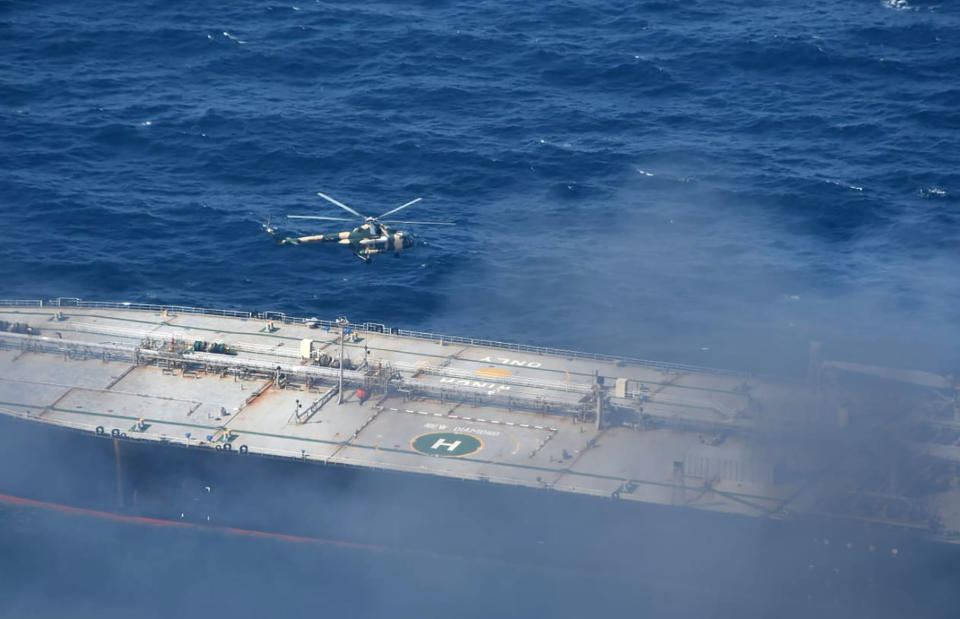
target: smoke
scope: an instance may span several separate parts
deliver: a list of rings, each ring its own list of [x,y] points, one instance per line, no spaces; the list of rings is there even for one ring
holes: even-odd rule
[[[818,179],[796,180],[795,186],[764,192],[734,191],[697,178],[687,166],[645,163],[643,170],[614,191],[574,186],[537,196],[525,195],[491,207],[481,243],[493,254],[470,265],[473,284],[448,301],[447,312],[465,316],[483,336],[523,329],[531,342],[643,357],[740,368],[756,372],[803,372],[810,340],[824,341],[827,357],[877,361],[947,373],[960,365],[957,350],[944,335],[959,331],[960,282],[953,275],[960,262],[952,242],[932,241],[947,220],[956,228],[956,213],[920,198],[895,209],[868,187],[860,191]],[[861,214],[875,206],[875,217]]]
[[[566,183],[540,195],[521,195],[491,206],[481,240],[492,255],[472,264],[471,282],[443,308],[480,336],[523,331],[528,343],[738,369],[762,378],[804,385],[811,341],[821,342],[822,358],[948,374],[960,367],[958,352],[960,284],[954,235],[940,235],[944,225],[958,230],[956,210],[922,192],[891,195],[885,187],[862,186],[824,178],[785,178],[780,185],[743,180],[752,190],[741,190],[725,179],[705,178],[708,168],[655,160],[645,162],[616,190]],[[896,617],[927,595],[926,612],[936,615],[958,562],[944,547],[926,546],[905,535],[902,548],[893,543],[875,549],[883,529],[822,523],[804,530],[773,527],[728,545],[676,544],[677,561],[710,559],[731,582],[766,581],[766,590],[731,594],[741,612],[783,616],[870,614]],[[770,437],[756,444],[822,490],[807,508],[854,509],[838,497],[851,493],[875,497],[858,513],[894,516],[907,507],[893,496],[923,500],[947,489],[944,463],[921,458],[903,440],[915,416],[930,414],[930,403],[943,395],[899,382],[841,376],[839,385],[811,383],[803,397],[778,409]],[[701,590],[702,611],[734,616],[730,608]],[[682,580],[684,571],[663,570]],[[520,269],[512,257],[524,254]]]
[[[929,22],[864,22],[863,11],[824,13],[823,6],[738,8],[728,20],[711,5],[607,7],[596,12],[539,7],[461,13],[459,7],[347,9],[273,6],[248,10],[240,3],[227,14],[163,15],[144,21],[138,10],[91,22],[77,11],[23,12],[7,90],[18,109],[8,115],[8,208],[0,284],[13,293],[110,297],[375,319],[406,327],[743,370],[774,379],[804,380],[810,340],[823,342],[823,357],[942,372],[960,368],[956,192],[932,171],[885,180],[881,157],[913,171],[947,166],[955,92],[942,89],[950,57],[928,46],[948,40],[950,22],[935,10]],[[213,488],[210,516],[238,507],[251,528],[282,520],[292,528],[325,530],[331,538],[382,543],[387,552],[243,537],[215,531],[152,528],[18,509],[0,509],[0,614],[8,616],[334,615],[353,616],[670,616],[689,617],[930,616],[955,614],[957,561],[941,548],[911,544],[869,550],[875,531],[751,521],[739,532],[677,510],[637,519],[624,510],[613,543],[592,545],[591,515],[618,507],[607,499],[552,505],[541,493],[493,493],[458,485],[445,500],[413,479],[335,473],[330,479],[261,463],[238,476],[238,486]],[[293,212],[288,200],[334,186],[376,199],[407,182],[463,209],[460,226],[403,260],[383,259],[364,272],[350,255],[271,248],[239,212]],[[924,495],[923,480],[905,476],[891,489],[887,471],[902,460],[901,420],[923,403],[912,388],[864,381],[837,397],[793,403],[785,427],[763,448],[788,454],[797,466],[861,483],[880,494]],[[67,443],[13,448],[0,456],[0,475],[16,484],[49,479],[51,494],[69,493],[64,470],[97,479],[111,459],[82,461]],[[183,480],[170,510],[203,494],[207,470],[153,471]],[[813,153],[819,143],[863,163],[855,179],[828,153]],[[219,21],[249,24],[243,47],[204,32],[244,32]],[[117,57],[146,49],[164,62],[124,62],[113,72]],[[289,20],[317,11],[323,18],[295,29]],[[565,130],[575,135],[546,140],[530,132]],[[609,38],[593,22],[627,28]],[[846,429],[836,427],[839,408],[851,411]],[[531,537],[509,535],[525,522]]]
[[[351,475],[345,469],[313,482],[309,474],[259,463],[239,474],[246,487],[218,488],[212,513],[242,513],[249,528],[269,528],[279,518],[294,529],[326,531],[331,539],[383,545],[384,552],[242,538],[213,531],[184,532],[80,522],[7,511],[11,518],[29,518],[28,539],[47,539],[32,575],[48,564],[52,582],[70,582],[45,609],[48,614],[165,616],[204,608],[244,615],[312,612],[317,607],[352,616],[415,615],[455,612],[464,616],[621,614],[633,608],[665,616],[894,616],[908,612],[918,595],[927,598],[933,614],[948,593],[956,562],[938,550],[904,544],[903,555],[892,556],[890,546],[869,551],[870,535],[859,537],[842,525],[801,528],[752,521],[733,536],[728,526],[670,511],[634,521],[623,512],[622,546],[593,546],[590,527],[573,528],[613,505],[607,499],[591,499],[574,511],[567,502],[552,510],[542,494],[489,493],[474,486],[452,486],[446,499],[412,478]],[[454,275],[438,283],[438,306],[428,327],[460,334],[496,337],[521,333],[529,343],[747,370],[765,378],[804,380],[810,340],[823,341],[824,357],[941,371],[956,366],[956,254],[923,243],[927,218],[954,221],[951,214],[935,208],[925,216],[896,208],[876,218],[841,220],[838,230],[826,230],[796,195],[802,192],[854,207],[863,192],[815,179],[792,189],[751,195],[702,180],[679,164],[646,162],[615,190],[564,184],[540,195],[522,194],[491,204],[469,252],[450,258]],[[789,454],[802,468],[855,470],[854,481],[879,476],[878,492],[891,464],[900,461],[897,413],[917,403],[906,388],[867,384],[845,431],[835,427],[837,401],[811,415],[806,400],[789,411],[795,423],[765,446]],[[11,579],[10,615],[26,614],[47,585],[16,597],[16,578]],[[54,451],[41,470],[15,472],[51,478],[75,461]],[[192,468],[183,475],[195,493],[204,487],[205,470]],[[537,534],[522,539],[509,532],[532,519]],[[156,582],[173,592],[154,603]],[[896,492],[922,496],[922,488],[901,487]],[[10,454],[7,470],[14,470],[23,455]],[[304,502],[304,488],[312,488],[312,502]]]

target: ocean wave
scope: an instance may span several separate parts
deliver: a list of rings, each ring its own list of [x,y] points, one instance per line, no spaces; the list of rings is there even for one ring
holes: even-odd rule
[[[88,298],[137,297],[194,304],[254,307],[278,297],[289,313],[350,315],[487,336],[632,353],[637,346],[681,360],[684,354],[722,356],[734,343],[712,333],[750,334],[750,316],[773,332],[790,323],[790,339],[828,327],[797,314],[802,306],[843,315],[850,297],[874,308],[878,297],[917,296],[932,325],[944,325],[933,279],[904,284],[919,254],[942,270],[948,263],[958,161],[953,10],[915,2],[896,12],[878,2],[854,5],[749,5],[732,14],[716,3],[507,3],[350,6],[324,2],[263,5],[243,0],[216,9],[153,4],[149,23],[132,7],[15,5],[9,10],[0,70],[0,195],[11,226],[0,228],[0,290],[11,296],[67,292]],[[414,229],[429,244],[397,259],[387,256],[366,267],[340,248],[274,246],[259,226],[291,212],[330,212],[314,198],[319,189],[374,211],[422,194],[414,219],[457,221],[456,229]],[[639,314],[650,327],[630,323],[631,334],[584,332],[578,316],[613,325]]]

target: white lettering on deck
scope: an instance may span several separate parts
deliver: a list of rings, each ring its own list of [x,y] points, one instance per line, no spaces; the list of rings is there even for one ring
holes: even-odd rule
[[[497,363],[507,365],[532,368],[534,369],[542,367],[541,362],[519,360],[507,358],[493,357],[488,356],[481,359],[480,362]]]
[[[471,427],[458,426],[453,429],[454,432],[462,432],[466,433],[477,434],[494,437],[499,436],[502,434],[498,431],[489,430]]]
[[[487,390],[488,394],[492,395],[498,391],[509,390],[511,386],[498,384],[490,382],[477,381],[468,379],[461,379],[446,377],[441,377],[439,382],[453,384],[459,386],[483,390]]]
[[[445,441],[440,437],[431,447],[432,450],[437,450],[442,447],[446,447],[448,452],[453,452],[463,442],[459,440],[449,443]]]

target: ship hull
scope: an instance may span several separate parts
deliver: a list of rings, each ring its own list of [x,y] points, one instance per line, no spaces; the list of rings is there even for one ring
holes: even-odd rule
[[[749,589],[760,583],[784,588],[842,582],[879,588],[885,582],[898,582],[916,566],[934,562],[948,570],[960,569],[960,560],[953,546],[930,543],[907,531],[824,520],[771,520],[496,484],[280,458],[95,435],[25,419],[0,415],[0,494],[25,499],[33,506],[69,506],[93,514],[115,514],[135,522],[175,523],[319,541],[407,555],[416,560],[438,556],[571,570],[725,590]]]

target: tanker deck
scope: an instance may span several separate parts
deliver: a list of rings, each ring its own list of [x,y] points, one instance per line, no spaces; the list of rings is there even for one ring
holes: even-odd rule
[[[729,371],[405,331],[378,324],[291,318],[279,313],[255,313],[60,300],[3,302],[0,308],[0,413],[19,427],[66,429],[114,450],[119,504],[150,505],[142,475],[120,472],[123,448],[151,454],[140,466],[160,470],[156,453],[199,452],[212,461],[275,459],[299,468],[308,463],[480,482],[488,486],[541,489],[551,494],[604,497],[603,503],[667,506],[668,513],[717,512],[767,521],[830,517],[954,542],[960,529],[960,491],[955,484],[959,449],[942,435],[960,431],[954,408],[928,404],[956,394],[956,385],[939,375],[823,361],[811,355],[811,375],[793,383],[760,379]],[[889,383],[907,390],[910,408],[897,413],[905,456],[878,463],[873,452],[860,449],[877,426],[889,428],[889,419],[876,420],[873,405]],[[922,495],[900,493],[896,480],[921,475],[928,490]],[[26,477],[9,478],[1,492],[23,491]],[[151,516],[167,508],[156,498]]]

